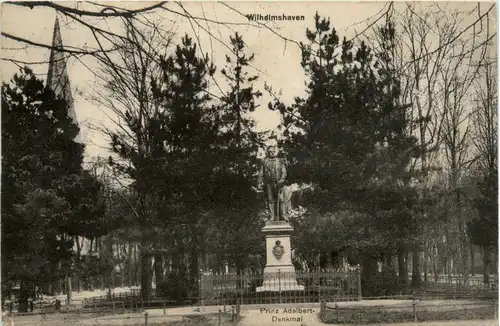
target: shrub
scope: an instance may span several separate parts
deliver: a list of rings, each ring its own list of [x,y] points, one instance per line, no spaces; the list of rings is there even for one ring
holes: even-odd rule
[[[176,273],[170,273],[164,281],[156,285],[157,296],[162,298],[166,298],[172,300],[179,301],[188,297],[188,294],[190,286],[187,277],[184,275]]]
[[[362,286],[363,296],[389,296],[394,295],[399,293],[400,291],[398,284],[399,283],[394,281],[398,279],[397,275],[394,271],[390,270],[386,270],[380,273],[377,273],[368,279],[362,279]]]

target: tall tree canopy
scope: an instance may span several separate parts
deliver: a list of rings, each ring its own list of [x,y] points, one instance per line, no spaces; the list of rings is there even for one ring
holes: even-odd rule
[[[2,236],[2,270],[3,284],[21,284],[21,309],[26,309],[27,299],[33,284],[40,285],[48,281],[56,280],[67,274],[70,267],[74,236],[100,236],[108,232],[106,224],[101,220],[103,208],[97,197],[101,186],[90,175],[82,170],[82,164],[84,146],[74,141],[78,128],[68,116],[65,100],[56,99],[51,91],[45,87],[42,81],[37,79],[30,69],[24,67],[10,82],[2,84],[2,215],[3,219]]]
[[[316,239],[324,244],[314,245],[320,250],[335,251],[348,249],[360,257],[376,258],[385,252],[389,253],[399,245],[395,239],[409,239],[413,205],[417,195],[409,187],[412,177],[407,166],[418,151],[415,138],[408,134],[408,125],[412,122],[408,112],[409,105],[400,101],[400,83],[392,63],[395,32],[394,27],[389,21],[380,31],[380,48],[376,54],[363,42],[357,44],[345,38],[341,40],[335,28],[331,27],[330,21],[316,15],[314,30],[306,29],[308,44],[302,44],[302,66],[308,78],[306,98],[295,98],[295,103],[288,107],[278,101],[270,104],[270,108],[281,111],[284,138],[283,145],[287,150],[291,164],[290,182],[310,183],[314,189],[307,197],[306,206],[309,212],[298,222],[297,229],[306,232],[304,239]],[[329,223],[335,231],[329,236],[312,236],[310,231],[328,228]],[[322,228],[310,228],[318,220],[326,219]],[[373,264],[364,268],[368,277],[372,272]],[[354,239],[344,239],[341,232],[353,235]],[[332,242],[335,246],[329,246],[325,243]],[[310,227],[301,228],[300,223]]]

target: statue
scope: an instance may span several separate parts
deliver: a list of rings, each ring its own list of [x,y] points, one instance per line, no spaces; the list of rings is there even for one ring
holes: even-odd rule
[[[285,216],[288,211],[288,192],[284,186],[287,173],[285,159],[277,157],[277,147],[274,145],[270,145],[267,149],[267,154],[263,161],[259,175],[259,189],[264,188],[267,193],[268,197],[267,197],[269,209],[271,214],[271,220],[285,220]]]
[[[279,200],[280,204],[279,208],[283,218],[286,220],[288,220],[290,214],[292,209],[292,197],[293,191],[291,186],[290,185],[286,185],[284,186],[283,186],[279,194]]]

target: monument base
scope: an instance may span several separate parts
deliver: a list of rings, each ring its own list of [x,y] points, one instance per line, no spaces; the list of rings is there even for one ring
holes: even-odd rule
[[[262,286],[256,288],[256,292],[273,292],[296,291],[303,291],[305,286],[297,284],[296,274],[293,265],[288,266],[267,266],[264,270],[263,277],[264,275],[264,281]]]
[[[303,291],[305,286],[297,284],[295,270],[291,258],[291,249],[290,236],[293,231],[293,229],[289,223],[285,221],[268,221],[262,231],[266,237],[266,266],[263,273],[264,281],[262,286],[256,288],[256,292],[269,292],[292,291]]]

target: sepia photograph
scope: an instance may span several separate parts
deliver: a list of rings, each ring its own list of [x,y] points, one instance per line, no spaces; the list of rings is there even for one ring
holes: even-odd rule
[[[4,1],[1,5],[1,324],[16,326],[63,325],[263,326],[290,325],[498,326],[498,64],[497,7],[495,2],[429,1],[416,2],[364,1],[175,1]]]

